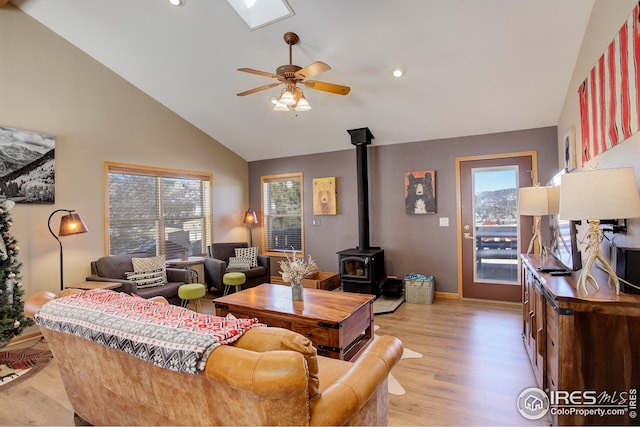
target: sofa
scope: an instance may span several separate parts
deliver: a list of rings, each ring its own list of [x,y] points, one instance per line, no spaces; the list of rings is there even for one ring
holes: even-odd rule
[[[190,282],[190,272],[185,269],[165,268],[168,283],[160,286],[145,288],[139,288],[135,282],[126,279],[126,272],[134,272],[132,258],[145,258],[149,256],[145,253],[137,253],[135,254],[113,255],[102,257],[95,261],[91,261],[91,275],[86,277],[86,281],[103,281],[120,283],[122,286],[115,290],[130,294],[134,294],[145,298],[149,298],[157,296],[162,296],[170,303],[176,305],[180,305],[181,301],[178,295],[178,290],[181,285]]]
[[[249,248],[248,242],[230,242],[228,243],[216,243],[209,245],[207,249],[208,255],[204,263],[204,268],[205,282],[209,290],[215,289],[222,294],[224,288],[223,277],[227,271],[227,267],[229,263],[229,258],[235,256],[235,248]],[[246,277],[246,283],[240,288],[245,289],[265,283],[271,283],[271,278],[270,257],[263,255],[258,255],[257,260],[257,266],[242,271]]]
[[[319,356],[309,340],[296,332],[274,327],[255,327],[246,331],[232,343],[215,348],[209,355],[203,370],[197,374],[178,372],[158,366],[103,344],[45,327],[39,320],[40,328],[57,362],[65,388],[76,415],[86,422],[96,425],[386,425],[388,417],[388,399],[387,378],[390,371],[400,358],[403,350],[401,342],[392,336],[378,337],[353,363]],[[25,313],[37,319],[46,318],[47,305],[57,297],[49,292],[39,292],[25,302]],[[166,303],[160,296],[152,303],[159,307]],[[196,312],[193,316],[208,316]],[[177,310],[189,310],[179,307],[172,307]]]

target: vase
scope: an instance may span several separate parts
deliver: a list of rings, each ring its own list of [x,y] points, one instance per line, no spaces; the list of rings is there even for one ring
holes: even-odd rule
[[[301,283],[299,282],[292,282],[291,289],[292,287],[292,300],[297,301],[303,300],[303,289],[304,289]]]

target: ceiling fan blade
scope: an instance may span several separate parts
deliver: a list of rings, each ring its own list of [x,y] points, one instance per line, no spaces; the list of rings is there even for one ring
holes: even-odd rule
[[[295,76],[305,79],[327,71],[332,69],[329,65],[320,61],[317,61],[295,72]]]
[[[350,87],[329,83],[311,80],[307,80],[302,83],[308,88],[328,92],[341,95],[347,95],[350,91]]]
[[[257,70],[249,68],[238,68],[238,71],[240,71],[263,76],[273,78],[279,78],[279,76],[275,74]]]
[[[273,83],[265,85],[249,90],[239,93],[237,93],[237,96],[243,96],[255,93],[264,90],[280,85],[281,83],[277,82],[279,83]]]

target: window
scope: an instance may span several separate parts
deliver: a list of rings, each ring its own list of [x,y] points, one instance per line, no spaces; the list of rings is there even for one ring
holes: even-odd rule
[[[204,173],[153,168],[120,164],[106,163],[105,168],[107,188],[106,200],[107,212],[105,216],[107,222],[106,227],[108,231],[107,254],[145,253],[151,256],[164,254],[168,259],[186,256],[205,254],[207,245],[211,244],[211,175]]]
[[[264,252],[276,255],[295,250],[303,254],[303,207],[302,202],[303,198],[302,173],[292,173],[279,175],[265,176],[261,177],[262,197],[262,203],[264,215],[263,234],[263,242]]]

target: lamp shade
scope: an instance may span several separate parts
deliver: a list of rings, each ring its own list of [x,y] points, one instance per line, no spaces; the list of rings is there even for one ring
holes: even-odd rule
[[[258,219],[255,211],[248,209],[245,213],[243,221],[243,223],[248,224],[256,224],[258,223]]]
[[[518,204],[518,212],[520,215],[533,216],[540,216],[558,213],[558,209],[559,187],[544,187],[536,186],[534,187],[523,187],[519,189]]]
[[[85,233],[89,231],[85,224],[80,215],[72,212],[65,215],[61,217],[60,223],[59,236],[64,236],[76,234]]]
[[[634,173],[634,168],[625,168],[603,169],[569,173],[561,176],[559,215],[560,219],[571,220],[583,220],[622,219],[640,217],[640,196]]]

